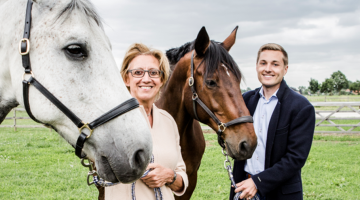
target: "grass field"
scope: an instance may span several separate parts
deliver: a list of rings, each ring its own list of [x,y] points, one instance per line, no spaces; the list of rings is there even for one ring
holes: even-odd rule
[[[34,128],[30,129],[20,128],[16,132],[11,128],[0,128],[0,177],[0,199],[96,199],[98,192],[94,186],[87,186],[86,181],[87,169],[81,166],[79,159],[74,154],[74,149],[53,131],[45,128]],[[325,135],[316,134],[314,138],[313,146],[306,164],[302,171],[303,177],[304,199],[360,199],[360,135],[340,135],[330,134]],[[224,157],[221,153],[221,148],[217,145],[216,134],[205,134],[207,146],[199,172],[198,185],[191,199],[198,200],[215,200],[228,199],[230,183],[223,165]],[[333,120],[337,124],[358,124],[360,120]],[[316,131],[337,131],[337,127],[316,127]],[[18,125],[36,125],[32,120],[17,120]],[[27,117],[27,113],[17,111],[17,117]],[[3,125],[12,125],[14,120],[4,120]],[[314,109],[333,110],[333,108],[322,107]],[[354,101],[360,101],[360,96],[349,96],[356,97]],[[14,113],[9,113],[8,117],[12,117]],[[359,127],[353,131],[360,131]],[[344,127],[345,131],[350,127]],[[317,101],[314,96],[313,101]]]
[[[81,166],[80,161],[74,154],[74,149],[53,131],[44,128],[36,129],[19,129],[15,132],[10,128],[0,128],[0,135],[2,139],[0,143],[0,199],[97,199],[97,190],[94,186],[88,187],[86,183],[87,169]],[[303,177],[304,199],[359,199],[360,189],[360,136],[315,135],[312,149],[308,160],[302,171]],[[205,134],[207,146],[199,172],[199,181],[192,199],[217,200],[228,199],[228,195],[230,183],[223,165],[224,157],[221,153],[221,149],[217,143],[215,134]]]

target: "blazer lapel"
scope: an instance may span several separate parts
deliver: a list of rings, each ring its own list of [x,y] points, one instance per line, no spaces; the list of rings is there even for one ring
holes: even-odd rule
[[[265,160],[265,169],[269,167],[270,165],[271,156],[271,152],[273,148],[273,144],[277,128],[280,115],[281,106],[281,102],[287,97],[287,93],[288,87],[284,79],[283,79],[280,86],[278,93],[277,91],[278,102],[274,110],[269,123],[267,139],[266,145]]]
[[[256,88],[258,89],[255,89],[255,94],[252,96],[250,98],[247,104],[247,107],[249,111],[251,116],[253,116],[259,100],[260,96],[259,92],[260,88]]]
[[[270,164],[271,152],[273,145],[274,140],[278,122],[280,111],[281,104],[278,100],[278,102],[274,110],[269,123],[267,138],[265,154],[265,169],[269,167]]]

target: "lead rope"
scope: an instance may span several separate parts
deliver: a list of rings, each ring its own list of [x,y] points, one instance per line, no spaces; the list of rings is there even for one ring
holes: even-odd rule
[[[156,188],[153,188],[155,195],[155,199],[158,200],[163,200],[162,192],[161,191],[160,187]],[[133,184],[132,182],[131,190],[132,196],[132,200],[136,200],[135,191],[135,184],[137,182],[134,182]],[[142,178],[148,175],[148,173],[153,169],[150,169],[146,171],[145,172],[141,178]],[[154,161],[154,156],[152,155],[150,162],[151,163],[155,162]]]
[[[83,158],[81,161],[81,163],[84,167],[88,167],[89,169],[89,171],[87,177],[87,182],[89,186],[93,184],[97,186],[103,187],[107,187],[114,186],[120,183],[121,182],[115,183],[108,182],[99,177],[98,176],[96,170],[93,169],[93,165],[94,163],[88,159]],[[163,199],[162,193],[160,187],[152,189],[154,190],[156,200],[163,200]],[[135,183],[137,182],[133,182],[131,187],[132,199],[132,200],[136,200],[135,193]],[[144,172],[144,174],[140,177],[142,178],[148,175],[148,173],[153,169],[150,169]],[[150,160],[150,163],[154,163],[154,157],[153,154]],[[90,180],[90,176],[93,176],[93,180],[91,183]],[[88,160],[88,163],[85,163],[85,160]]]
[[[232,185],[233,185],[236,190],[237,187],[235,181],[233,177],[232,169],[231,165],[232,167],[231,161],[230,161],[227,153],[225,149],[226,148],[222,148],[222,153],[226,158],[224,162],[224,168],[227,170],[228,174],[230,180]],[[237,200],[239,199],[242,192],[237,192],[239,193],[236,193],[233,199],[233,200]],[[256,193],[254,197],[250,199],[253,200],[260,200],[260,199],[257,193]]]

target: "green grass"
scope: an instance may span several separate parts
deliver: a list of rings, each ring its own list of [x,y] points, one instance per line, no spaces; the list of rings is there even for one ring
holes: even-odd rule
[[[87,169],[81,166],[79,159],[74,154],[74,149],[55,132],[45,128],[35,128],[31,129],[19,128],[16,132],[11,128],[0,128],[0,171],[0,199],[96,199],[98,192],[94,186],[87,186],[86,181]],[[356,194],[360,194],[360,175],[359,170],[360,162],[360,135],[316,134],[311,152],[308,160],[302,171],[303,177],[304,199],[360,199]],[[224,159],[215,134],[205,134],[207,145],[199,172],[198,183],[192,198],[196,200],[207,199],[228,199],[230,182],[224,167]],[[355,124],[360,122],[359,120],[332,120],[338,124]],[[316,127],[316,131],[337,131],[337,127]],[[16,120],[19,125],[36,125],[36,123],[30,120]],[[14,120],[4,120],[3,125],[12,125]],[[17,112],[18,117],[27,117],[26,112]],[[12,111],[7,117],[13,117]],[[360,127],[353,130],[360,131]],[[342,127],[346,130],[350,127]]]
[[[0,143],[0,199],[96,199],[98,192],[94,186],[87,186],[86,181],[87,169],[81,166],[80,161],[74,154],[74,149],[55,132],[44,128],[34,129],[20,129],[16,132],[9,128],[0,128],[0,135],[2,139]],[[360,185],[360,135],[315,134],[313,144],[308,161],[302,171],[303,177],[304,199],[359,199]],[[191,199],[198,200],[217,200],[228,199],[230,183],[226,171],[223,166],[224,157],[217,142],[216,134],[205,134],[207,146],[199,172],[197,187]]]
[[[79,160],[74,154],[74,149],[68,144],[55,132],[44,128],[34,129],[20,129],[16,132],[9,128],[0,128],[0,138],[2,139],[0,143],[0,199],[94,199],[97,197],[97,191],[95,187],[88,187],[86,183],[86,177],[87,173],[86,168],[82,167]]]
[[[334,138],[317,141],[319,140],[314,141],[310,154],[305,166],[302,171],[304,191],[304,199],[360,199],[359,195],[360,193],[360,141],[359,137],[354,142],[352,138],[350,141],[333,141]]]

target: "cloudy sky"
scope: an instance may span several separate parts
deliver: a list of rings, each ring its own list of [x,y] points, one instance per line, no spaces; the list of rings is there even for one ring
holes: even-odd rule
[[[322,82],[334,72],[338,70],[342,71],[350,81],[360,80],[360,0],[352,0],[257,0],[234,0],[230,1],[200,0],[180,0],[176,1],[166,0],[92,0],[103,20],[106,33],[111,41],[116,61],[119,67],[128,46],[135,42],[141,42],[145,44],[164,51],[170,48],[177,47],[195,39],[201,27],[205,26],[211,39],[222,42],[238,24],[239,28],[236,43],[230,52],[244,74],[245,80],[240,87],[244,88],[249,87],[253,89],[260,85],[255,71],[256,54],[259,47],[266,43],[277,43],[283,46],[289,54],[289,69],[285,79],[289,85],[294,87],[307,86],[310,78],[314,78]]]

